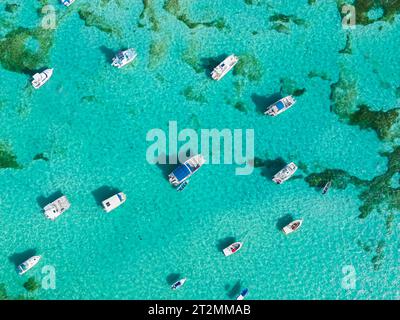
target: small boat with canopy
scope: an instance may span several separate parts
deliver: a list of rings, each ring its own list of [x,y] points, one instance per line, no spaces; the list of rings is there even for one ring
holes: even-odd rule
[[[276,116],[282,113],[292,107],[296,102],[296,100],[291,95],[283,98],[268,107],[264,114],[272,116]]]
[[[179,189],[180,185],[189,179],[205,162],[205,160],[201,154],[199,154],[192,157],[187,160],[173,171],[168,177],[169,177],[169,181],[173,186],[178,187],[178,191],[182,190],[186,185],[185,185],[180,188]]]

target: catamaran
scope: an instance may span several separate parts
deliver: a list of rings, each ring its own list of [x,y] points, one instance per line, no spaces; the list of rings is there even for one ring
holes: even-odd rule
[[[42,72],[38,73],[37,73],[33,75],[32,86],[36,89],[38,89],[46,83],[51,77],[54,69],[47,69]]]
[[[69,6],[76,1],[74,0],[61,0],[62,4],[68,7]]]
[[[19,265],[17,268],[19,275],[22,275],[31,269],[38,263],[41,258],[41,256],[33,256],[31,257]]]
[[[44,213],[46,217],[53,221],[64,212],[68,210],[70,208],[70,204],[66,196],[61,196],[61,197],[52,202],[44,207]]]
[[[242,248],[243,244],[242,242],[236,242],[223,249],[223,252],[225,256],[229,256],[237,252]]]
[[[296,102],[297,101],[293,98],[294,97],[290,95],[281,99],[268,107],[264,114],[272,116],[276,116],[282,113],[292,107]]]
[[[283,231],[285,235],[287,235],[293,232],[294,232],[299,229],[302,224],[303,220],[299,219],[301,220],[295,220],[287,225],[281,230]]]
[[[126,200],[126,195],[122,192],[120,192],[118,193],[103,201],[102,200],[102,205],[104,209],[107,213],[115,209],[125,202]]]
[[[134,48],[130,48],[128,49],[123,51],[119,51],[112,61],[112,66],[114,66],[118,68],[121,68],[130,63],[137,57],[137,53]]]
[[[236,300],[244,300],[247,295],[248,295],[249,290],[246,288],[242,290],[239,296],[238,296]]]
[[[296,172],[297,168],[296,164],[293,162],[291,162],[282,169],[277,173],[274,175],[273,179],[272,179],[275,183],[280,184],[286,181],[287,180]]]
[[[199,154],[192,157],[187,160],[173,171],[168,177],[169,177],[169,182],[176,187],[177,187],[185,181],[195,173],[205,162],[205,161],[204,157],[200,154]]]
[[[173,284],[171,287],[172,290],[174,290],[178,289],[183,286],[187,279],[188,278],[185,278],[181,279]]]
[[[322,194],[326,194],[331,186],[332,182],[331,180],[327,182],[323,188],[322,193]]]
[[[233,54],[223,60],[219,65],[215,67],[211,73],[211,77],[215,80],[219,80],[223,78],[236,64],[238,62],[239,58]]]

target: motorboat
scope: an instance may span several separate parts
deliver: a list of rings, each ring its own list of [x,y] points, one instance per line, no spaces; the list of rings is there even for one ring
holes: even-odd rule
[[[118,207],[126,201],[126,195],[122,192],[120,192],[116,194],[101,202],[104,209],[107,213],[110,212]]]
[[[248,295],[249,290],[246,288],[242,290],[239,296],[238,296],[236,300],[244,300],[247,295]]]
[[[242,242],[236,242],[234,243],[233,243],[224,249],[223,248],[223,252],[225,256],[229,256],[237,252],[242,248],[243,244]]]
[[[137,56],[137,52],[133,48],[129,48],[129,49],[121,51],[118,52],[116,56],[112,59],[112,66],[114,66],[118,68],[121,68],[132,62]]]
[[[54,69],[47,69],[42,72],[39,73],[35,73],[31,82],[33,87],[36,89],[38,89],[42,86],[52,77]]]
[[[44,213],[46,217],[53,221],[59,216],[70,208],[70,204],[66,196],[61,196],[61,197],[52,202],[44,207]]]
[[[61,0],[61,3],[66,6],[68,7],[76,1],[74,0]]]
[[[192,157],[187,160],[173,171],[168,177],[169,177],[169,182],[176,187],[177,187],[185,181],[195,173],[205,162],[205,161],[204,157],[200,154],[199,154]]]
[[[291,162],[282,169],[279,172],[274,175],[273,179],[272,179],[275,183],[280,184],[284,182],[290,178],[296,171],[298,169],[295,163],[293,162]]]
[[[331,186],[332,185],[332,181],[331,180],[327,182],[324,186],[322,192],[322,194],[326,194]]]
[[[299,219],[301,220],[295,220],[290,223],[284,227],[283,227],[282,231],[283,231],[285,235],[287,235],[293,232],[294,232],[299,229],[302,224],[303,220]]]
[[[181,279],[173,284],[171,287],[172,290],[175,290],[181,288],[184,284],[186,282],[187,278],[182,278],[184,279]]]
[[[31,269],[36,265],[37,265],[41,258],[42,257],[37,255],[31,257],[19,265],[17,268],[19,275],[22,275]]]
[[[215,80],[217,80],[217,81],[221,79],[236,65],[239,60],[239,58],[233,54],[223,60],[219,65],[215,67],[211,73],[211,77]]]
[[[272,116],[276,116],[282,113],[292,107],[296,102],[296,100],[292,97],[294,96],[289,95],[279,100],[268,107],[264,114]]]

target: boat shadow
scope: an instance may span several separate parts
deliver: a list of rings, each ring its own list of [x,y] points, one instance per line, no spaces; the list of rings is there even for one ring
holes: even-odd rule
[[[269,96],[264,96],[253,93],[251,96],[251,98],[256,107],[256,111],[259,113],[264,114],[268,106],[281,99],[282,97],[281,93],[275,93]]]
[[[210,77],[210,74],[217,65],[222,62],[225,58],[229,56],[228,54],[221,54],[221,55],[214,57],[201,58],[200,61],[200,67],[204,69],[204,73],[209,77]]]
[[[102,202],[103,201],[108,198],[120,192],[121,192],[120,189],[113,187],[105,185],[91,192],[93,197],[94,198],[97,205],[100,206],[101,206]]]
[[[278,230],[282,230],[283,226],[284,227],[294,220],[294,217],[290,214],[286,214],[277,220],[276,227]]]
[[[236,242],[236,238],[234,237],[225,237],[227,238],[219,239],[217,242],[216,247],[219,252],[222,252],[223,250],[224,249],[233,243]]]
[[[171,273],[166,277],[166,281],[170,286],[176,282],[180,279],[180,274],[178,273]]]
[[[225,286],[225,290],[227,290],[227,296],[231,299],[235,298],[236,297],[240,294],[241,284],[240,280],[236,282],[232,287],[228,284]]]
[[[282,157],[278,157],[278,158],[272,160],[268,160],[268,159],[264,161],[264,166],[262,167],[261,174],[263,176],[270,180],[274,177],[274,175],[278,172],[284,167],[285,167],[287,163],[286,162]]]
[[[31,257],[37,255],[37,250],[35,249],[29,249],[27,250],[19,253],[15,253],[8,258],[10,262],[14,264],[15,266],[16,267]]]
[[[63,194],[60,190],[59,190],[49,195],[51,196],[46,197],[42,195],[36,198],[36,200],[41,209],[42,208],[43,208],[48,204],[54,201],[64,195]]]
[[[115,51],[103,45],[99,47],[99,49],[104,56],[105,56],[106,60],[111,62],[113,57],[114,57],[116,53]]]

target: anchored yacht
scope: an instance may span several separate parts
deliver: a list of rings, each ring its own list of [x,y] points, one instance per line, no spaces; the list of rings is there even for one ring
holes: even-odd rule
[[[187,160],[173,171],[168,177],[169,177],[169,182],[176,187],[177,187],[185,181],[195,173],[205,162],[205,160],[201,154],[199,154],[192,157]]]
[[[38,89],[46,83],[51,77],[54,69],[47,69],[42,72],[34,74],[33,77],[32,82],[31,82],[33,87],[36,89]]]
[[[104,209],[107,213],[115,209],[125,202],[126,200],[126,195],[122,192],[120,192],[107,199],[102,202],[102,205]]]
[[[268,107],[264,114],[272,116],[276,116],[282,113],[292,107],[296,102],[296,100],[291,95],[283,98]]]
[[[280,184],[286,181],[287,180],[296,172],[297,168],[297,167],[294,162],[291,162],[282,169],[277,173],[274,175],[273,179],[272,179],[275,183]]]
[[[38,263],[41,258],[41,256],[33,256],[31,257],[19,265],[17,268],[19,275],[22,275],[31,269]]]
[[[211,77],[215,80],[219,80],[223,78],[236,64],[238,62],[239,58],[233,54],[232,54],[222,61],[219,65],[215,67],[211,73]]]
[[[130,63],[137,57],[137,53],[134,48],[130,48],[128,49],[123,51],[119,51],[112,61],[112,66],[114,66],[118,68],[121,68]]]
[[[296,220],[290,223],[282,229],[282,230],[286,236],[287,235],[293,232],[294,232],[299,229],[302,224],[303,220],[299,219],[301,220]]]
[[[181,279],[173,284],[171,287],[172,290],[174,290],[178,289],[183,286],[187,279],[188,278],[185,278]]]
[[[44,207],[44,213],[46,217],[53,221],[59,216],[70,208],[70,204],[66,196],[61,196],[61,197],[52,202]]]
[[[225,256],[229,256],[237,252],[242,248],[243,244],[242,242],[235,242],[224,249],[223,252]]]

